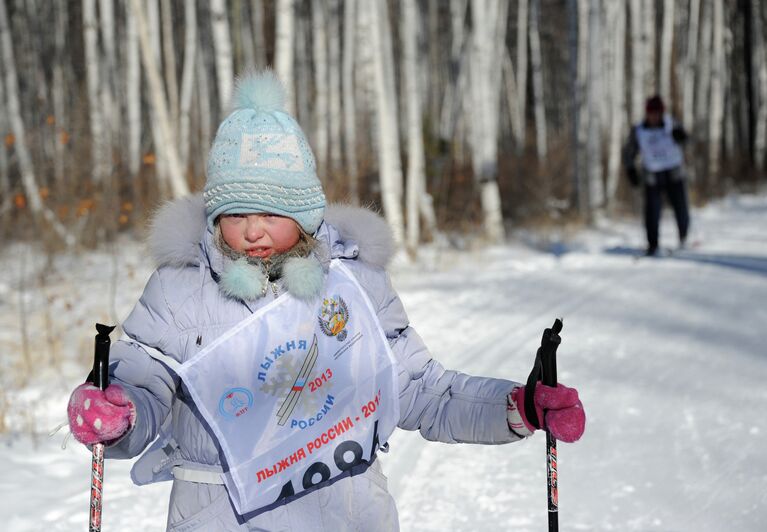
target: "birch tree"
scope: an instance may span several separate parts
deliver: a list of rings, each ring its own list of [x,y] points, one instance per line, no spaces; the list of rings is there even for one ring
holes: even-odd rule
[[[695,111],[694,123],[697,129],[707,132],[709,123],[711,102],[709,97],[711,86],[712,48],[712,2],[717,2],[721,0],[703,0],[701,19],[701,33],[699,47],[698,75],[696,80]]]
[[[661,44],[660,83],[660,95],[666,102],[672,102],[671,97],[672,55],[674,35],[674,12],[675,0],[663,0],[663,22]]]
[[[230,99],[232,95],[233,73],[233,59],[229,24],[225,0],[211,0],[210,4],[213,39],[214,44],[217,85],[219,100],[219,111],[222,117],[229,111]]]
[[[251,21],[253,30],[254,46],[254,60],[256,69],[261,69],[265,67],[267,63],[266,52],[266,41],[264,35],[265,26],[264,21],[264,11],[263,0],[251,0],[250,6],[251,8]]]
[[[498,114],[500,101],[499,92],[500,75],[496,65],[500,63],[500,49],[505,40],[507,3],[494,0],[471,0],[472,31],[471,35],[472,59],[470,64],[471,74],[471,104],[468,109],[469,113],[468,120],[470,131],[472,164],[475,177],[479,181],[486,239],[497,244],[504,239],[505,235],[502,218],[500,192],[497,181],[497,154]]]
[[[326,167],[328,151],[328,128],[329,124],[328,107],[328,80],[326,18],[324,2],[313,2],[311,6],[312,30],[312,45],[314,73],[314,89],[313,122],[314,126],[312,138],[317,162],[318,173],[324,180],[327,176]]]
[[[274,61],[276,73],[282,82],[286,91],[287,111],[295,116],[294,86],[293,82],[294,40],[295,25],[294,16],[294,0],[276,0],[275,11],[276,27],[275,34],[275,56]]]
[[[517,99],[517,110],[516,115],[518,118],[517,130],[518,140],[518,152],[524,150],[526,141],[526,121],[527,81],[528,59],[528,23],[529,17],[528,0],[519,0],[518,4],[517,21],[517,57],[516,61],[517,71],[516,77]]]
[[[57,185],[61,186],[65,178],[65,162],[66,156],[65,143],[61,141],[62,126],[68,122],[68,115],[65,96],[69,80],[69,71],[65,69],[65,59],[67,43],[67,28],[69,20],[69,13],[66,3],[56,3],[55,44],[55,55],[56,59],[53,66],[53,88],[52,86],[54,116],[56,121],[58,134],[54,136],[54,174]],[[2,150],[4,155],[4,147]]]
[[[341,36],[340,17],[340,7],[339,0],[330,0],[328,12],[328,26],[330,30],[328,36],[328,89],[329,99],[328,103],[329,117],[329,169],[334,172],[340,171],[342,165],[341,144],[341,122],[342,118],[341,105],[341,91],[340,82],[341,61],[340,40]]]
[[[175,50],[174,41],[172,0],[161,0],[162,46],[163,62],[164,66],[163,70],[165,77],[169,107],[170,119],[175,132],[179,124],[179,115],[180,111],[178,83],[176,71]]]
[[[161,136],[161,144],[166,157],[170,191],[174,198],[189,194],[189,188],[183,174],[170,121],[167,103],[164,94],[159,68],[151,45],[147,22],[141,5],[140,0],[130,0],[132,10],[136,20],[139,37],[142,60],[150,89],[153,115]]]
[[[343,116],[344,127],[343,131],[345,162],[350,201],[355,205],[359,204],[357,157],[356,114],[356,107],[354,85],[354,72],[355,50],[357,46],[356,35],[356,0],[344,0],[344,6],[342,66]]]
[[[700,0],[690,0],[690,7],[687,40],[686,65],[684,73],[683,86],[683,125],[688,128],[692,126],[694,118],[694,87],[697,52],[699,16]]]
[[[7,14],[5,0],[0,0],[0,47],[2,51],[3,70],[4,74],[6,110],[14,138],[14,150],[16,154],[21,177],[21,182],[32,213],[36,220],[42,219],[49,223],[57,235],[69,246],[74,245],[75,239],[65,228],[50,209],[45,206],[40,195],[36,181],[33,163],[26,145],[26,133],[19,103],[19,88],[13,48],[13,42]]]
[[[141,71],[138,33],[135,14],[129,7],[126,11],[125,53],[126,72],[125,77],[126,118],[127,122],[127,151],[126,158],[130,177],[135,177],[139,172],[141,161]]]
[[[601,86],[602,82],[601,75],[601,25],[600,12],[602,7],[600,0],[590,0],[589,5],[589,27],[588,46],[589,62],[588,105],[588,126],[587,157],[588,185],[587,189],[589,206],[588,211],[590,216],[604,204],[604,190],[602,170],[601,149],[602,144],[601,125],[599,121],[599,109],[602,97]]]
[[[418,85],[417,31],[418,11],[414,0],[403,0],[402,7],[402,30],[404,43],[403,66],[403,77],[405,82],[406,90],[404,97],[406,102],[407,120],[408,155],[406,211],[407,215],[407,246],[412,254],[416,253],[420,238],[419,213],[419,203],[422,195],[425,191],[425,169],[420,96]]]
[[[724,60],[724,25],[723,2],[719,0],[714,0],[712,22],[713,27],[712,44],[711,92],[709,130],[709,151],[708,158],[709,166],[708,171],[710,186],[718,176],[720,164],[722,131],[724,127],[723,118],[723,112]]]
[[[645,96],[644,82],[647,59],[645,52],[643,26],[642,22],[643,18],[643,5],[642,0],[630,0],[630,21],[631,43],[631,119],[632,123],[638,123],[642,118],[644,113],[643,104]]]
[[[538,28],[539,24],[540,0],[531,0],[530,27],[530,51],[532,74],[534,97],[534,112],[536,128],[536,143],[538,158],[542,160],[546,157],[548,151],[547,140],[547,134],[545,108],[544,88],[542,66],[542,57],[541,53],[539,32]]]
[[[625,2],[608,2],[608,24],[613,30],[613,38],[610,44],[614,54],[614,67],[611,72],[610,91],[611,112],[607,183],[607,197],[608,207],[613,208],[620,175],[622,135],[624,127],[625,90],[625,61],[626,11]]]
[[[188,165],[188,159],[190,147],[190,129],[195,73],[195,65],[197,58],[197,25],[196,6],[194,0],[185,0],[184,5],[185,20],[184,59],[182,74],[180,99],[179,134],[179,148],[180,162],[182,169],[186,169]]]
[[[379,52],[373,54],[375,74],[375,89],[377,104],[377,119],[379,142],[379,159],[382,202],[386,219],[392,229],[394,241],[400,247],[404,242],[404,221],[401,202],[402,198],[402,176],[397,114],[393,91],[388,90],[394,85],[393,79],[387,79],[388,72],[385,62],[386,52],[384,48],[386,40],[383,34],[387,25],[388,14],[385,5],[375,0],[368,0],[362,9],[368,9],[371,17],[371,28],[370,42],[372,49]]]
[[[95,0],[83,0],[82,9],[82,16],[84,39],[84,48],[86,67],[86,82],[88,98],[88,105],[91,145],[92,176],[95,183],[103,182],[108,172],[108,168],[106,160],[107,154],[107,140],[100,95],[100,84],[99,65],[100,61],[98,45],[98,23]]]
[[[762,8],[758,0],[751,0],[751,19],[753,40],[752,71],[756,81],[754,91],[757,103],[755,132],[754,137],[754,162],[756,167],[760,172],[765,169],[767,149],[767,54],[765,50],[765,39],[761,12]]]

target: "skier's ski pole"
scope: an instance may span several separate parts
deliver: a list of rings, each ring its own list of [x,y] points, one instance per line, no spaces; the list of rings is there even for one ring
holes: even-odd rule
[[[545,420],[538,420],[534,402],[535,385],[540,379],[544,385],[555,387],[557,383],[556,352],[561,341],[560,334],[563,324],[561,319],[556,319],[552,328],[544,330],[540,348],[537,352],[534,367],[529,376],[526,384],[525,405],[525,412],[528,419],[534,426],[545,429]],[[549,532],[558,532],[558,485],[556,440],[547,429],[547,476],[548,498],[548,516]]]
[[[102,498],[104,465],[104,443],[93,444],[92,453],[92,462],[89,519],[89,532],[101,532],[101,524]],[[96,323],[98,333],[95,338],[94,364],[92,374],[92,383],[103,391],[108,387],[108,374],[110,341],[109,334],[115,327]]]

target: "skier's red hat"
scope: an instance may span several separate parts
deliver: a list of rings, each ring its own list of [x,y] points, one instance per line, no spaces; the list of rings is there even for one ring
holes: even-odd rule
[[[651,97],[646,100],[646,113],[659,112],[663,113],[665,109],[664,103],[662,99],[659,95],[656,95]]]

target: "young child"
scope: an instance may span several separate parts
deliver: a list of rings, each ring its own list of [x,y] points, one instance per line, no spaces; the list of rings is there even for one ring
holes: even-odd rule
[[[124,337],[111,348],[110,386],[103,392],[86,382],[74,390],[67,409],[74,438],[86,445],[105,441],[107,458],[131,458],[148,449],[133,467],[132,476],[137,485],[173,479],[167,527],[171,531],[208,530],[398,530],[397,512],[376,456],[396,427],[420,431],[425,439],[450,443],[502,444],[527,437],[535,430],[524,414],[525,387],[511,381],[470,376],[443,368],[431,355],[412,327],[384,269],[394,247],[386,222],[370,211],[349,207],[327,207],[312,153],[299,125],[284,111],[285,93],[272,72],[244,76],[237,84],[232,113],[221,124],[210,153],[204,195],[180,199],[165,206],[154,219],[149,244],[158,265],[137,304],[123,325]],[[537,413],[558,440],[570,442],[580,438],[586,425],[583,407],[574,388],[537,386],[534,394]]]

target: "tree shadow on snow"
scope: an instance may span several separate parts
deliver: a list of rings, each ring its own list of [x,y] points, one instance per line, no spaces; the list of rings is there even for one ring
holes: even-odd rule
[[[704,253],[692,250],[679,250],[667,255],[663,255],[655,257],[649,257],[645,260],[655,260],[670,259],[696,262],[731,268],[767,276],[767,257],[743,255],[733,255],[717,253]],[[603,250],[608,255],[630,256],[635,258],[644,257],[644,251],[640,249],[624,246],[617,246]]]

